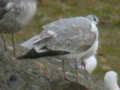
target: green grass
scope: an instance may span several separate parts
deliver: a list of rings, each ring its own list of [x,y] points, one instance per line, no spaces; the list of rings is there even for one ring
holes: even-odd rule
[[[91,14],[95,14],[100,17],[101,21],[105,21],[105,25],[101,25],[99,26],[100,30],[100,45],[99,52],[103,53],[105,55],[102,57],[98,57],[98,64],[99,64],[95,72],[94,73],[96,76],[101,78],[104,76],[105,72],[109,70],[109,69],[102,68],[103,66],[103,65],[111,67],[111,68],[119,73],[120,76],[120,38],[120,0],[43,0],[43,3],[38,2],[38,9],[36,13],[36,15],[28,26],[23,30],[17,34],[17,42],[19,43],[23,41],[28,39],[33,36],[40,33],[42,29],[42,25],[43,25],[58,19],[60,18],[69,17],[86,15]]]

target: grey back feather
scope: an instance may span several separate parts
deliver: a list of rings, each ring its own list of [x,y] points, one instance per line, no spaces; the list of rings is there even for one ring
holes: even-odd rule
[[[56,38],[55,36],[51,37],[48,41],[45,41],[41,43],[39,43],[39,45],[43,45],[44,42],[44,44],[48,49],[55,50],[60,50],[67,51],[72,53],[77,52],[75,53],[80,53],[85,51],[89,49],[93,44],[96,38],[96,34],[91,31],[90,32],[91,26],[90,21],[83,17],[78,17],[76,18],[67,18],[58,20],[47,25],[44,25],[43,27],[43,31],[40,35],[41,37],[45,35],[48,31],[52,31],[56,33],[57,34]]]

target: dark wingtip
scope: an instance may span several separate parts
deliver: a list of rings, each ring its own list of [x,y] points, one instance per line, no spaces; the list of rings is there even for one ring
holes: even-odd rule
[[[30,59],[35,58],[36,54],[37,54],[35,50],[33,49],[32,49],[29,51],[24,55],[17,57],[17,59]]]
[[[38,53],[33,49],[32,49],[24,55],[22,56],[17,57],[17,59],[34,59],[42,57],[50,56],[63,55],[69,54],[69,52],[61,51],[53,51],[49,50],[49,51]]]

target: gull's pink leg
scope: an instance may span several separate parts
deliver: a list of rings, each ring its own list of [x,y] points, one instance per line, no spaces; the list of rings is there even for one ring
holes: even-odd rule
[[[78,65],[77,60],[74,60],[75,64],[75,68],[76,78],[77,83],[79,81],[78,70]]]
[[[15,37],[15,33],[12,33],[12,42],[13,50],[13,54],[16,58],[16,49],[15,42],[16,44],[15,40],[16,41]]]
[[[3,42],[4,50],[7,51],[7,49],[5,37],[3,33],[2,32],[1,37]]]
[[[64,81],[66,79],[65,68],[65,60],[63,60],[62,62],[63,66],[62,64],[63,68],[63,72],[64,76],[63,75]]]

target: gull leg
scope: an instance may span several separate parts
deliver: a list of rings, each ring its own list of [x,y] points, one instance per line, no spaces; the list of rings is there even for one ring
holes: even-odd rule
[[[12,33],[12,42],[13,50],[13,54],[16,58],[16,52],[15,39],[15,33]]]
[[[76,79],[77,83],[79,81],[78,70],[78,65],[77,60],[73,60],[75,61],[75,67]]]
[[[63,60],[62,63],[63,68],[63,72],[64,76],[63,75],[64,81],[66,79],[65,68],[65,60]]]
[[[5,37],[3,33],[2,32],[1,37],[3,42],[4,50],[7,51],[7,49]]]
[[[80,69],[86,70],[86,65],[84,61],[81,61],[81,66],[82,68]]]

